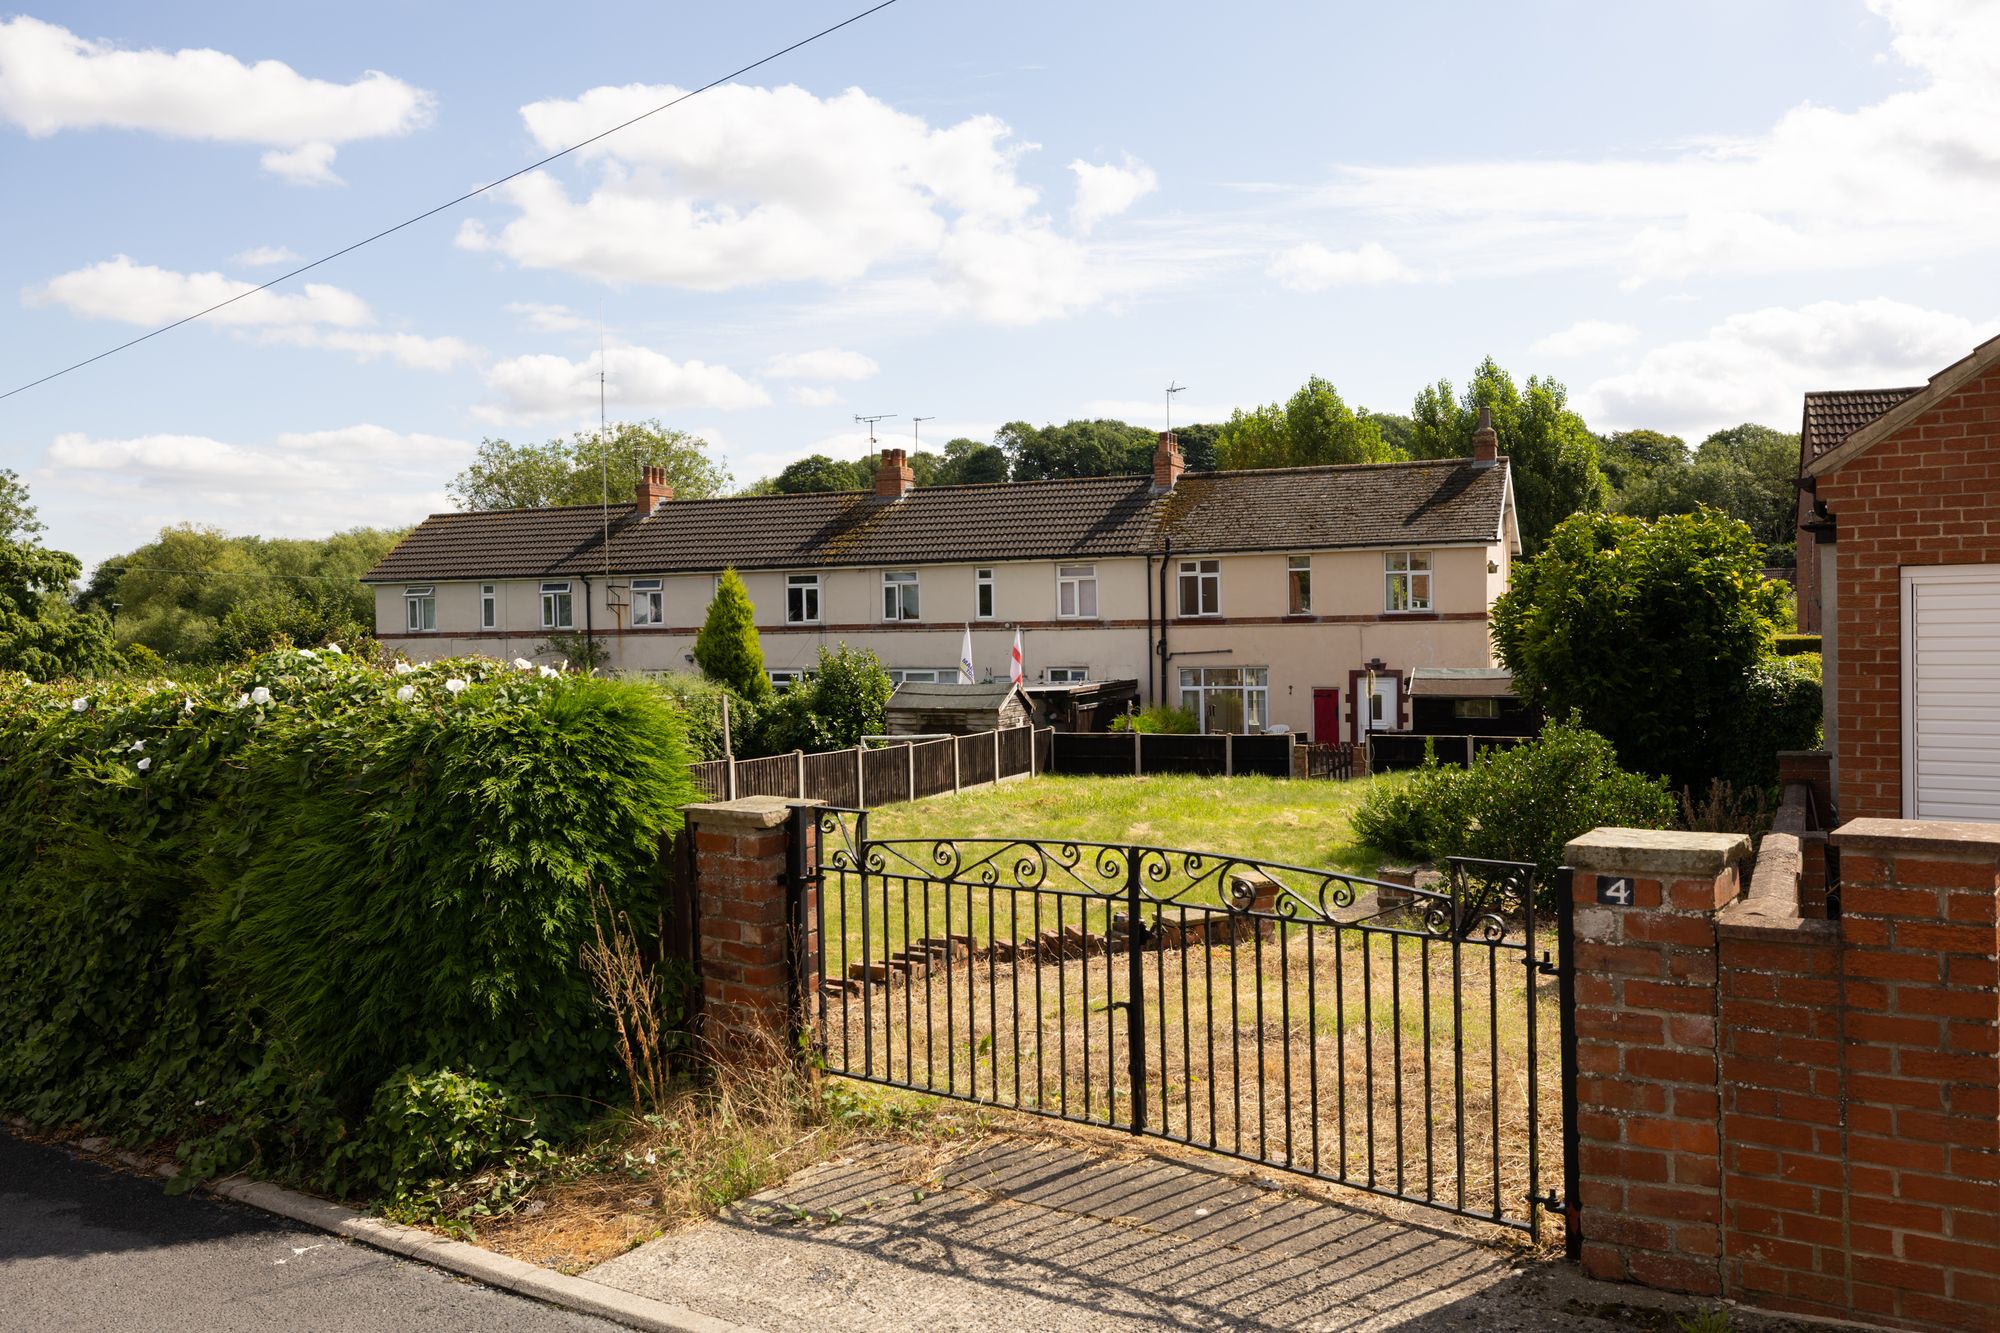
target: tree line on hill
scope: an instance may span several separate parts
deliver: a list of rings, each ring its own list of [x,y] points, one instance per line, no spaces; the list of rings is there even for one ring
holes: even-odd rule
[[[1712,508],[1747,523],[1770,565],[1792,564],[1798,436],[1751,422],[1715,432],[1696,445],[1650,429],[1595,433],[1571,405],[1564,384],[1548,376],[1518,380],[1489,356],[1460,388],[1444,378],[1421,389],[1406,414],[1350,406],[1330,381],[1313,376],[1286,400],[1233,411],[1227,421],[1182,426],[1175,432],[1190,469],[1200,471],[1465,457],[1482,407],[1490,410],[1500,449],[1511,461],[1523,546],[1533,555],[1572,513],[1606,511],[1648,519]],[[79,562],[41,545],[39,523],[18,476],[0,471],[0,668],[41,674],[161,660],[198,663],[226,661],[277,643],[361,636],[373,627],[373,601],[355,579],[402,536],[400,530],[360,529],[315,541],[236,536],[188,524],[164,529],[153,542],[104,562],[79,592]],[[647,419],[534,443],[488,438],[448,490],[462,511],[626,500],[645,467],[661,467],[680,498],[871,489],[876,461],[810,455],[741,488],[710,444],[697,436]],[[1152,428],[1103,418],[1043,424],[1009,421],[987,441],[959,437],[908,458],[917,485],[967,485],[1148,472],[1158,436]]]

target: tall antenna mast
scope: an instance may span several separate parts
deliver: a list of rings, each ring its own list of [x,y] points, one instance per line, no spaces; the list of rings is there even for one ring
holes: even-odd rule
[[[869,428],[869,441],[872,449],[877,442],[875,432],[875,424],[883,420],[892,419],[897,414],[886,414],[866,415],[856,414],[853,419],[858,423],[866,423]]]
[[[1183,391],[1186,387],[1171,380],[1165,390],[1166,410],[1166,431],[1170,434],[1172,430],[1171,421],[1171,408],[1174,395]]]
[[[913,440],[912,453],[917,452],[920,446],[919,427],[922,421],[935,419],[934,415],[932,416],[912,417],[913,429]]]
[[[600,430],[598,440],[602,494],[602,510],[603,538],[601,545],[604,566],[603,571],[608,583],[610,571],[609,560],[609,509],[608,454],[610,444],[607,427],[606,398],[606,340],[603,317],[603,305],[600,297],[599,323],[600,333],[599,379],[600,383]]]

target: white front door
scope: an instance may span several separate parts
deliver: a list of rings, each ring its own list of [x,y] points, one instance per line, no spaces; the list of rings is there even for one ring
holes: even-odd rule
[[[1903,671],[1902,716],[1903,812],[1910,819],[2000,821],[2000,565],[1907,568],[1903,572]]]
[[[1375,680],[1371,699],[1366,679],[1363,678],[1361,696],[1370,706],[1370,716],[1358,720],[1358,731],[1394,731],[1400,729],[1400,711],[1399,678],[1388,675],[1378,675]],[[1364,738],[1358,734],[1355,740],[1359,741]]]

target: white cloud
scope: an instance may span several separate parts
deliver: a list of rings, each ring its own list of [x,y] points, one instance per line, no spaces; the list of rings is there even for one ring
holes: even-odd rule
[[[49,462],[59,468],[92,472],[111,472],[190,481],[222,480],[254,489],[280,489],[294,483],[321,484],[338,479],[339,469],[325,460],[303,459],[252,450],[199,435],[156,434],[122,439],[94,439],[79,433],[60,434],[49,449]]]
[[[159,325],[179,319],[218,302],[252,291],[257,284],[229,278],[219,272],[185,273],[137,263],[120,254],[112,259],[62,274],[26,294],[29,305],[56,304],[84,317],[110,319],[137,325]],[[245,326],[276,325],[326,325],[352,327],[372,322],[367,304],[348,290],[326,284],[306,283],[296,294],[270,290],[250,295],[206,317],[216,324]]]
[[[1691,139],[1668,148],[1602,159],[1445,162],[1408,166],[1342,168],[1316,201],[1326,208],[1398,224],[1404,251],[1455,272],[1518,273],[1562,267],[1610,268],[1630,287],[1709,276],[1879,266],[1917,253],[1933,259],[1996,248],[1992,219],[2000,209],[2000,6],[1981,0],[1869,0],[1891,27],[1893,52],[1918,75],[1918,85],[1852,109],[1801,103],[1759,130]]]
[[[728,368],[695,360],[680,362],[645,347],[619,346],[608,349],[603,359],[605,400],[625,408],[687,409],[704,408],[727,410],[767,405],[771,400],[764,390]],[[523,355],[494,364],[486,374],[486,383],[500,401],[474,410],[483,419],[494,421],[544,419],[571,415],[598,402],[600,357],[595,353],[578,362],[553,354]]]
[[[1140,198],[1156,189],[1158,185],[1157,174],[1151,168],[1127,154],[1122,165],[1089,163],[1080,159],[1071,162],[1068,167],[1076,176],[1076,196],[1071,213],[1073,223],[1080,232],[1088,232],[1101,220],[1124,213]]]
[[[1640,338],[1640,330],[1634,325],[1595,319],[1584,319],[1537,340],[1528,348],[1531,353],[1558,358],[1584,358],[1630,345]]]
[[[1058,232],[1016,167],[1032,148],[992,115],[937,128],[855,89],[825,99],[794,87],[727,85],[677,109],[674,117],[646,121],[580,152],[599,169],[595,185],[581,198],[550,171],[531,172],[498,192],[517,213],[496,231],[469,219],[457,234],[461,247],[504,255],[524,267],[561,269],[614,282],[645,282],[711,291],[788,282],[851,284],[865,278],[916,280],[929,305],[1000,322],[1026,323],[1096,304],[1141,281],[1139,265],[1114,277],[1098,271],[1102,258],[1078,236]],[[543,150],[565,147],[681,94],[671,85],[592,88],[578,97],[533,103],[522,109],[529,131]],[[1091,188],[1094,208],[1108,208],[1115,188],[1105,176]]]
[[[786,399],[795,405],[813,408],[822,408],[838,404],[843,400],[843,396],[839,390],[831,388],[794,385],[786,391]]]
[[[206,322],[254,333],[261,341],[302,347],[322,347],[347,352],[366,362],[385,356],[408,368],[445,371],[478,358],[481,350],[459,338],[371,331],[374,317],[366,302],[352,292],[329,284],[307,283],[296,293],[277,290],[255,291],[257,284],[229,278],[218,272],[186,273],[140,264],[123,255],[61,275],[23,294],[29,305],[58,305],[78,315],[144,326],[165,325],[240,294],[251,293],[205,317]]]
[[[231,262],[248,267],[268,267],[296,263],[303,257],[285,246],[259,246],[241,252],[231,257]]]
[[[508,303],[506,310],[522,318],[530,327],[543,332],[573,332],[591,327],[591,321],[560,304],[523,303]]]
[[[1580,411],[1598,429],[1649,427],[1697,438],[1711,430],[1749,420],[1795,430],[1803,393],[1817,389],[1886,387],[1924,383],[1931,374],[1964,356],[1995,328],[1960,316],[1885,299],[1819,303],[1796,308],[1772,307],[1729,316],[1697,338],[1667,343],[1647,351],[1630,371],[1596,380],[1576,396]]]
[[[296,184],[309,185],[329,185],[346,183],[331,168],[337,150],[334,145],[323,142],[311,142],[289,150],[271,149],[260,155],[260,166]]]
[[[1267,269],[1267,275],[1289,290],[1315,292],[1342,285],[1374,285],[1418,281],[1420,276],[1379,243],[1369,242],[1355,249],[1336,251],[1316,242],[1308,242],[1291,247],[1275,256]]]
[[[782,354],[772,359],[763,373],[773,378],[825,381],[858,381],[873,377],[879,372],[879,366],[873,359],[862,353],[838,348],[823,348],[804,352]]]
[[[294,181],[332,182],[331,162],[338,144],[364,139],[404,135],[428,123],[435,105],[432,95],[377,70],[346,84],[310,78],[273,59],[246,64],[230,54],[208,49],[126,50],[23,15],[0,24],[0,116],[38,138],[73,129],[133,129],[186,138],[265,145],[264,166]]]

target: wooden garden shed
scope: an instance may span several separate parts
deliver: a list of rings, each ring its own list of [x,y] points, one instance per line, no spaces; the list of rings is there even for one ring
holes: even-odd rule
[[[886,731],[891,736],[928,735],[965,735],[1031,725],[1031,704],[1021,686],[1010,682],[975,684],[905,682],[898,686],[887,707]]]

